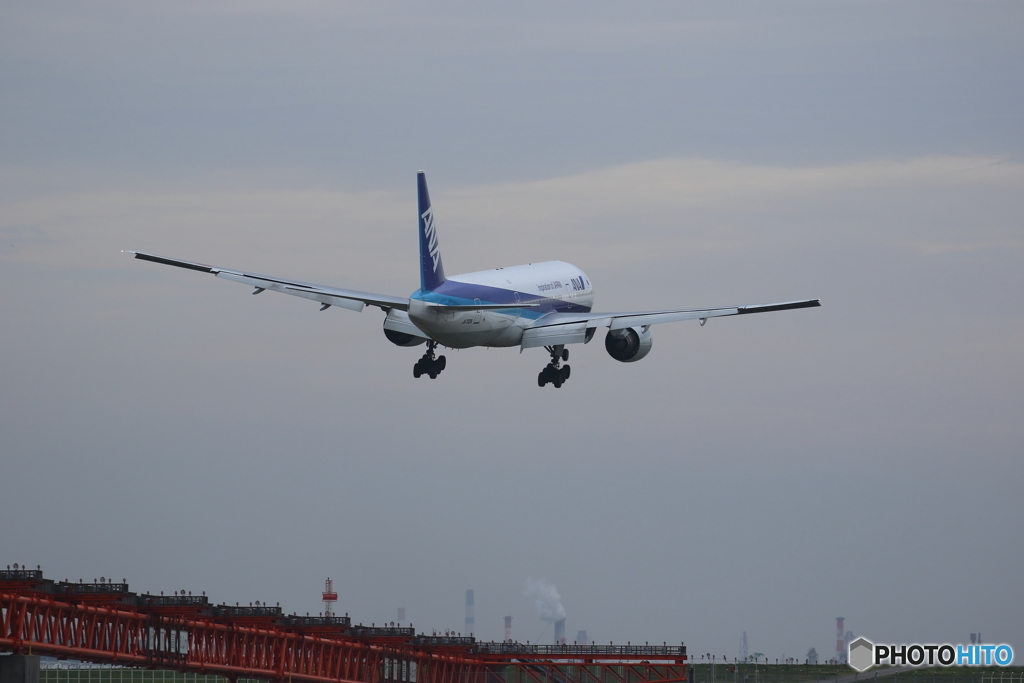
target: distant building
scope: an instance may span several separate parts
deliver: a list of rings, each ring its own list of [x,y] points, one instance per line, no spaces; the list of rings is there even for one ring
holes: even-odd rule
[[[808,664],[818,664],[818,655],[815,648],[811,647],[807,654],[807,660]]]

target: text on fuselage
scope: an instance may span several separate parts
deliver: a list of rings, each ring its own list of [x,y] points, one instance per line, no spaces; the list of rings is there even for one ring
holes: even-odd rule
[[[555,289],[561,289],[563,286],[561,282],[556,281],[552,281],[548,283],[541,283],[537,285],[539,291],[543,292],[548,291]]]

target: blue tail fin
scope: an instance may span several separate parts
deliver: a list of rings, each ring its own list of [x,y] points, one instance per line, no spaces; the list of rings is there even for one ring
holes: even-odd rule
[[[428,291],[432,291],[445,282],[445,278],[435,223],[424,172],[419,170],[418,176],[419,234],[421,277],[421,288]]]

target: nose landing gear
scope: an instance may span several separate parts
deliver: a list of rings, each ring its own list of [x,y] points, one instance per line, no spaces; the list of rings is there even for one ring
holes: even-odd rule
[[[547,346],[545,348],[551,355],[551,362],[538,374],[538,386],[543,387],[548,383],[554,384],[555,388],[560,388],[565,381],[569,378],[571,370],[569,365],[560,366],[560,361],[568,361],[569,351],[561,345]]]
[[[427,341],[427,350],[414,366],[413,371],[414,378],[418,378],[424,374],[428,375],[431,379],[435,379],[446,367],[446,358],[442,355],[435,358],[434,351],[437,345],[437,341]]]

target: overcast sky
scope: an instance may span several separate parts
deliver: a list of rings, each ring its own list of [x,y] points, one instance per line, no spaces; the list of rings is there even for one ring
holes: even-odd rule
[[[217,602],[278,601],[286,611],[318,612],[323,579],[334,578],[341,611],[364,623],[394,620],[399,606],[419,630],[462,630],[464,590],[475,589],[478,636],[497,640],[509,613],[517,640],[549,641],[553,634],[523,590],[528,579],[553,582],[562,597],[570,640],[582,629],[598,642],[686,641],[691,653],[735,657],[742,636],[769,658],[834,652],[835,616],[875,642],[965,642],[972,632],[1023,648],[1024,478],[1024,5],[1018,2],[339,3],[208,1],[164,3],[5,2],[0,18],[0,563],[40,564],[51,578],[125,577],[137,591],[204,590]],[[657,326],[652,354],[637,364],[609,359],[601,341],[571,348],[572,379],[560,389],[536,387],[543,350],[452,350],[438,380],[412,379],[412,365],[422,352],[386,342],[379,310],[318,312],[315,304],[129,258],[126,248],[344,287],[404,296],[417,288],[415,171],[428,175],[446,270],[455,273],[555,258],[580,266],[596,286],[596,309],[612,310],[737,305],[820,296],[823,308]]]

